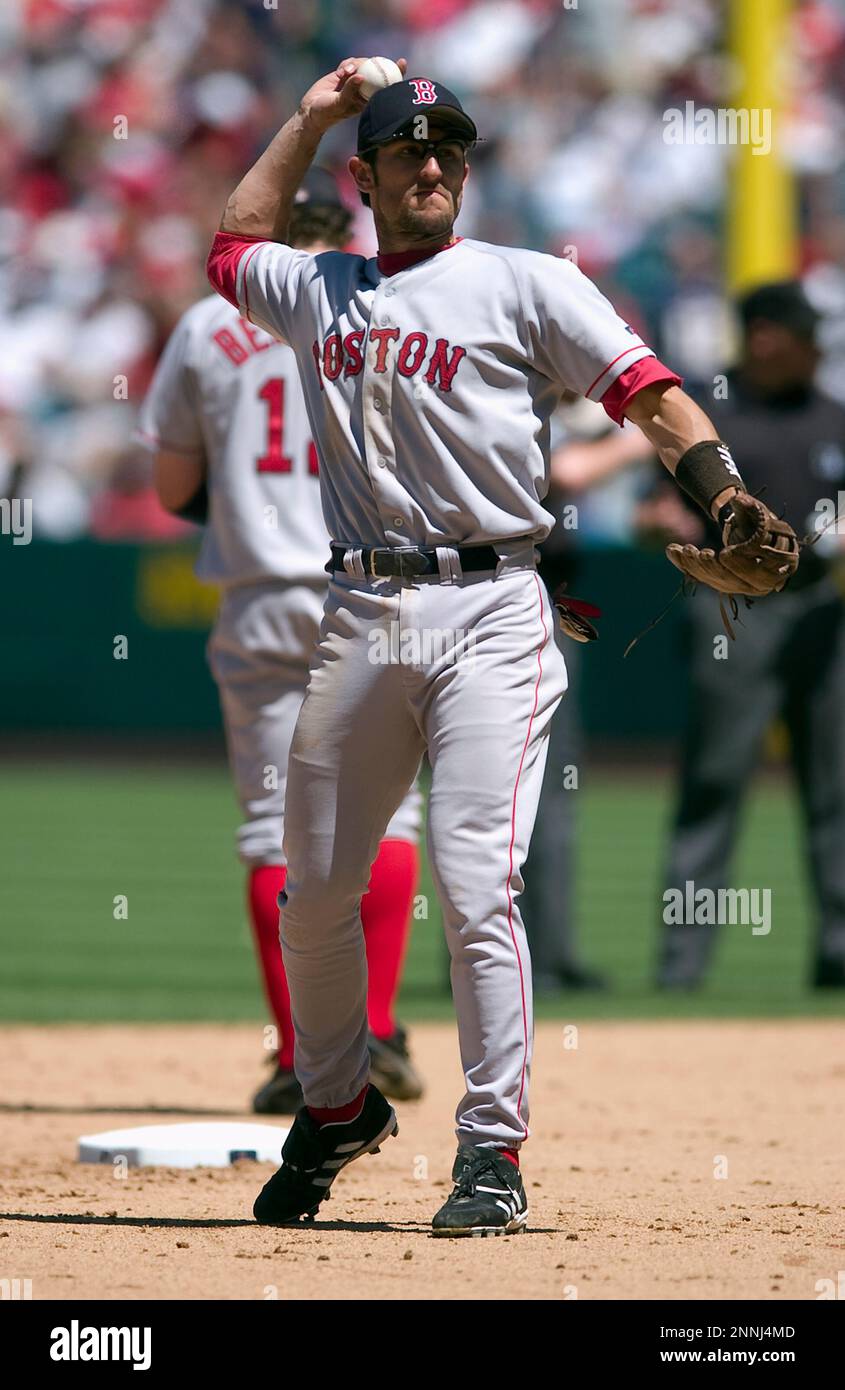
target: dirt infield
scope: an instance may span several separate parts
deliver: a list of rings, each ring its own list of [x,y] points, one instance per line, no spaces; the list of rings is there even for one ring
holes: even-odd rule
[[[818,1280],[834,1279],[841,1268],[845,1211],[841,1180],[845,1078],[842,1023],[797,1021],[773,1023],[585,1023],[573,1034],[564,1023],[538,1026],[533,1092],[534,1134],[522,1157],[531,1209],[529,1232],[508,1240],[438,1241],[427,1236],[429,1219],[447,1192],[453,1149],[452,1112],[460,1087],[453,1027],[419,1024],[412,1037],[430,1088],[422,1103],[399,1106],[400,1136],[340,1176],[323,1220],[302,1229],[260,1229],[249,1220],[252,1198],[272,1168],[243,1161],[227,1170],[133,1170],[121,1181],[109,1166],[78,1165],[74,1157],[79,1134],[133,1124],[167,1122],[161,1110],[207,1112],[207,1118],[246,1113],[244,1103],[260,1077],[261,1031],[255,1026],[182,1025],[54,1027],[12,1026],[2,1029],[2,1147],[0,1167],[0,1278],[31,1280],[32,1298],[415,1299],[816,1299]]]

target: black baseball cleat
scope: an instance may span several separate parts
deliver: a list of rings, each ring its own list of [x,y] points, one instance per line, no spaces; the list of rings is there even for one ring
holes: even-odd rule
[[[528,1207],[521,1175],[516,1165],[494,1148],[475,1146],[460,1146],[452,1171],[455,1187],[446,1202],[432,1220],[433,1235],[444,1237],[473,1236],[495,1236],[520,1233],[526,1227]]]
[[[383,1139],[398,1133],[398,1123],[392,1107],[373,1085],[369,1085],[361,1111],[355,1119],[344,1123],[331,1123],[319,1126],[304,1107],[299,1110],[282,1149],[282,1166],[267,1182],[254,1203],[253,1214],[258,1224],[281,1225],[296,1222],[302,1217],[313,1218],[321,1202],[329,1197],[331,1186],[341,1169],[364,1154],[377,1152]]]
[[[252,1101],[253,1112],[259,1114],[271,1114],[294,1115],[303,1104],[302,1088],[293,1071],[284,1069],[277,1064],[273,1075],[255,1094]]]
[[[370,1079],[387,1097],[403,1101],[420,1099],[424,1089],[422,1081],[411,1060],[408,1049],[406,1031],[398,1024],[393,1034],[388,1039],[380,1039],[370,1032],[368,1043],[370,1056]]]

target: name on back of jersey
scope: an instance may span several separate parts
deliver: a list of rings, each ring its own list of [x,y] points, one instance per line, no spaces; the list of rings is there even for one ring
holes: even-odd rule
[[[239,317],[232,327],[223,327],[212,333],[212,340],[223,355],[235,366],[239,367],[256,355],[279,343],[278,340],[263,330],[257,327],[244,318]]]

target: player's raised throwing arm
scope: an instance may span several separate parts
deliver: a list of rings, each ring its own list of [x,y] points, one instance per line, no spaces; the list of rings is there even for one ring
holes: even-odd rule
[[[294,197],[316,153],[321,138],[331,126],[360,112],[367,103],[359,88],[363,79],[357,75],[357,66],[361,59],[351,58],[343,61],[334,72],[318,80],[304,95],[297,110],[276,135],[270,145],[240,182],[229,198],[219,231],[285,242]],[[404,72],[405,62],[400,59],[399,65]]]

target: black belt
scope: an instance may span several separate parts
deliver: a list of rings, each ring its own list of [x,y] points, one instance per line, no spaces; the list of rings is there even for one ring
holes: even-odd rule
[[[423,546],[380,547],[353,547],[331,543],[331,560],[325,569],[330,573],[348,573],[343,566],[344,557],[350,549],[360,549],[361,560],[366,574],[372,577],[392,577],[411,578],[428,575],[440,575],[436,549],[445,547]],[[501,557],[491,545],[466,546],[453,545],[447,547],[457,552],[463,572],[495,570]]]

